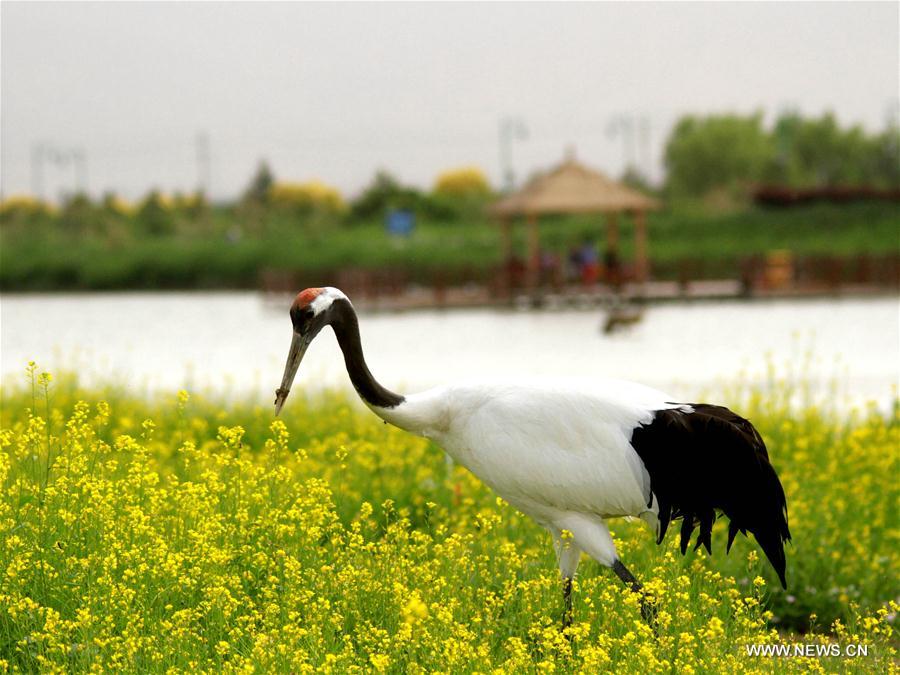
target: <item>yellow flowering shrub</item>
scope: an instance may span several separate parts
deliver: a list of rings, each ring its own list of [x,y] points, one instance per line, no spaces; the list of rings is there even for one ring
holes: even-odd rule
[[[436,194],[452,198],[463,199],[484,198],[490,195],[491,189],[486,176],[480,168],[473,166],[468,166],[448,170],[440,174],[436,179],[433,190]]]
[[[109,193],[104,196],[102,203],[103,208],[112,213],[122,216],[133,216],[137,209],[134,204],[130,203],[122,197],[113,193]]]
[[[55,212],[51,205],[36,198],[30,195],[12,195],[0,201],[0,221],[12,220],[18,218],[26,218],[51,214]]]
[[[562,593],[549,536],[427,442],[386,425],[343,395],[327,394],[306,400],[296,391],[282,419],[274,419],[268,396],[225,404],[185,391],[143,399],[113,389],[81,391],[73,378],[41,376],[32,365],[26,386],[3,388],[0,435],[0,671],[254,672],[343,673],[497,672],[882,672],[897,669],[898,554],[897,485],[900,420],[871,411],[846,417],[809,410],[794,414],[767,407],[760,396],[746,404],[766,439],[787,491],[794,544],[787,549],[789,590],[783,592],[752,543],[739,537],[729,557],[724,556],[725,529],[717,524],[712,558],[701,551],[681,557],[674,537],[658,547],[640,523],[616,521],[612,531],[627,564],[645,583],[658,608],[658,637],[641,619],[638,598],[605,569],[586,559],[575,582],[575,623],[561,633]],[[749,657],[748,645],[867,644],[868,657]]]
[[[313,180],[308,182],[296,183],[276,183],[269,189],[269,197],[273,205],[287,209],[305,211],[313,211],[317,210],[327,212],[340,213],[346,210],[346,204],[339,190],[318,180]]]

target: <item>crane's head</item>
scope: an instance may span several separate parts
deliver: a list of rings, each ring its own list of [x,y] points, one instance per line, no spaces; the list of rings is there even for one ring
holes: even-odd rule
[[[293,335],[281,385],[276,392],[275,407],[276,416],[280,413],[304,355],[310,343],[325,326],[330,324],[333,318],[333,302],[339,299],[347,300],[346,296],[337,288],[326,287],[322,288],[308,288],[298,294],[291,306],[290,315],[293,327]]]

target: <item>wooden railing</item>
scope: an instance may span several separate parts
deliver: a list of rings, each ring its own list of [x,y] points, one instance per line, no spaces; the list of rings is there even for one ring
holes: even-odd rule
[[[657,282],[674,282],[684,290],[695,282],[732,279],[739,282],[744,296],[772,292],[827,292],[850,286],[864,290],[900,290],[900,253],[863,254],[852,256],[796,256],[787,251],[775,251],[765,255],[746,256],[736,265],[724,265],[720,262],[687,258],[654,267],[651,271],[651,280]],[[430,298],[433,305],[453,304],[447,297],[484,296],[493,299],[510,298],[530,291],[525,274],[511,274],[509,268],[499,268],[492,271],[479,268],[434,271],[424,281],[413,279],[406,270],[394,268],[365,269],[347,268],[328,273],[307,274],[300,270],[263,270],[260,275],[260,287],[264,292],[280,294],[292,293],[309,286],[335,285],[354,297],[372,302],[415,293]],[[559,271],[542,274],[538,291],[544,293],[590,291],[608,286],[607,276],[601,268],[598,282],[586,285],[575,279],[566,279]],[[618,269],[618,283],[634,289],[636,280],[635,269],[628,264]]]

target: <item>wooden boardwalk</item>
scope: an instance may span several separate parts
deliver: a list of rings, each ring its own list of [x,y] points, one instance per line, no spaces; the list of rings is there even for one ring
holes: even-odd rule
[[[626,283],[618,297],[608,286],[585,287],[573,285],[559,289],[543,289],[535,294],[518,292],[509,297],[494,294],[489,287],[477,284],[439,288],[412,285],[399,292],[381,294],[365,293],[351,293],[354,305],[363,312],[391,312],[434,309],[512,308],[521,310],[534,309],[579,309],[602,308],[618,304],[659,304],[672,302],[815,297],[852,297],[897,294],[900,290],[896,287],[855,284],[833,287],[822,285],[797,285],[776,289],[754,288],[748,292],[739,280],[699,280],[686,283],[663,281],[646,282],[642,287]],[[271,292],[266,294],[267,300],[274,304],[290,303],[291,294]]]

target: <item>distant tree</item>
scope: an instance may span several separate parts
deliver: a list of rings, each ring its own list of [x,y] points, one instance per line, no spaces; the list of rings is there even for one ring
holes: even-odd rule
[[[811,176],[804,176],[804,170],[796,152],[796,141],[804,121],[797,111],[790,111],[781,114],[776,120],[772,133],[775,151],[772,163],[765,173],[765,181],[774,183],[795,186],[811,182]]]
[[[98,220],[102,225],[102,234],[107,245],[117,246],[124,245],[131,240],[140,226],[136,224],[137,206],[110,191],[104,194],[96,209]]]
[[[179,214],[192,221],[198,221],[208,215],[209,209],[209,204],[203,191],[196,191],[188,194],[176,193],[173,200],[173,208]]]
[[[750,184],[762,180],[767,170],[774,163],[775,148],[771,138],[763,128],[761,112],[750,116],[730,115],[713,115],[706,117],[685,116],[677,123],[665,147],[665,161],[667,169],[667,191],[675,197],[702,197],[718,189],[725,189],[734,194],[739,193]]]
[[[628,166],[620,178],[620,182],[630,187],[645,193],[651,193],[656,192],[646,176],[634,166]]]
[[[78,193],[68,198],[63,205],[59,217],[59,222],[64,231],[74,234],[84,234],[93,229],[100,229],[101,225],[97,214],[88,196],[83,193]]]
[[[164,236],[173,234],[175,230],[175,221],[170,206],[170,202],[159,192],[155,190],[149,193],[140,205],[136,214],[136,219],[142,231],[152,236]]]
[[[875,165],[875,171],[880,183],[887,187],[900,189],[900,128],[895,121],[892,121],[884,132],[876,137],[873,161]]]
[[[772,132],[777,149],[775,177],[777,181],[799,187],[870,183],[876,179],[873,144],[859,125],[843,130],[832,113],[827,113],[819,118],[805,119],[794,111],[779,116]]]
[[[398,180],[386,171],[381,170],[376,173],[373,181],[351,205],[351,210],[354,217],[362,219],[369,219],[373,217],[383,217],[388,210],[395,209],[405,209],[415,211],[421,211],[423,204],[423,196],[417,189],[401,185]]]
[[[275,179],[266,161],[261,161],[254,176],[253,177],[244,194],[244,200],[253,202],[257,204],[267,204],[271,189],[275,182]]]
[[[779,114],[770,132],[762,129],[761,117],[713,116],[702,119],[687,117],[680,120],[667,143],[666,161],[669,171],[667,187],[672,195],[698,196],[757,182],[768,182],[797,187],[816,187],[846,185],[896,186],[900,178],[900,136],[894,124],[883,134],[870,135],[859,125],[842,128],[833,113],[826,113],[819,117],[807,118],[795,110]]]

